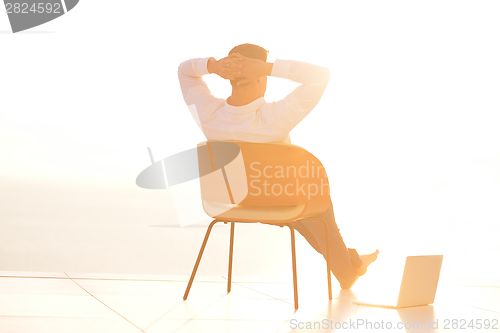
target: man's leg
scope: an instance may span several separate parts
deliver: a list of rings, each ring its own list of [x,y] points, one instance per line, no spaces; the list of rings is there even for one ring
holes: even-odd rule
[[[342,288],[347,289],[351,287],[358,278],[355,269],[361,266],[362,262],[361,258],[354,249],[348,249],[344,243],[339,231],[339,229],[335,221],[332,204],[330,203],[329,208],[323,213],[317,216],[324,219],[328,225],[329,233],[330,267],[332,272],[340,283]],[[292,225],[309,243],[316,251],[320,253],[326,258],[326,250],[325,229],[322,221],[310,219],[312,220],[303,220],[291,223]]]

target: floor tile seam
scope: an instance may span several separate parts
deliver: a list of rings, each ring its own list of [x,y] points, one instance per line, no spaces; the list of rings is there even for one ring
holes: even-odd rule
[[[235,321],[239,322],[254,321],[276,322],[281,322],[284,320],[274,319],[241,319],[235,318],[237,319],[217,318],[188,318],[190,319],[182,318],[164,318],[160,320],[173,320],[180,321],[184,320],[188,321]]]
[[[469,307],[472,307],[473,308],[482,310],[494,313],[500,314],[500,311],[498,311],[482,308],[480,307],[467,304],[463,304]]]
[[[129,278],[110,278],[88,277],[69,277],[47,276],[32,276],[10,275],[0,275],[0,278],[28,278],[51,279],[60,279],[65,280],[69,279],[78,280],[94,280],[127,281],[162,282],[182,282],[187,283],[188,279],[183,280],[175,279],[151,279]],[[292,284],[287,282],[277,282],[255,281],[232,281],[235,283],[275,284],[285,285],[286,284]],[[227,278],[223,277],[226,281],[214,281],[199,279],[195,280],[198,282],[213,283],[227,283]]]
[[[116,281],[131,281],[136,282],[134,281],[141,282],[179,282],[186,283],[189,281],[187,280],[163,280],[143,279],[130,279],[122,278],[124,279],[116,278],[82,278],[74,277],[71,279],[78,280],[95,280]],[[226,283],[223,281],[199,281],[199,280],[196,282],[213,283]]]
[[[78,280],[97,280],[124,281],[129,281],[150,282],[179,282],[188,283],[188,279],[184,280],[174,279],[170,280],[166,279],[146,279],[124,278],[109,278],[87,277],[71,277],[71,279]],[[226,281],[218,281],[200,280],[196,280],[197,282],[214,283],[226,283]]]
[[[55,319],[117,319],[121,320],[121,318],[115,317],[94,317],[96,316],[91,317],[71,316],[58,316],[38,315],[4,315],[0,314],[0,318],[24,318]]]
[[[1,276],[0,274],[0,278],[30,278],[35,279],[33,278],[40,279],[53,279],[68,280],[68,278],[66,277],[47,277],[29,276]]]
[[[99,299],[87,290],[82,286],[75,281],[68,275],[65,273],[64,273],[70,280],[82,289],[89,295],[100,303],[102,304],[116,314],[132,325],[140,331],[144,333],[146,333],[146,332],[132,322],[115,310]]]
[[[443,287],[452,288],[500,288],[500,286],[496,285],[489,286],[479,285],[447,285],[445,284],[441,286]]]
[[[188,319],[182,324],[173,331],[170,333],[174,333],[178,331],[183,327],[194,320],[194,319],[212,306],[226,297],[227,297],[227,294],[220,297],[213,302],[211,303],[203,309],[197,312],[195,315]],[[183,300],[186,301],[187,301],[187,299]]]
[[[284,299],[280,299],[270,295],[264,293],[246,286],[240,284],[235,282],[232,283],[234,283],[251,290],[276,300],[283,302],[290,305],[293,305],[293,299],[290,300],[290,302],[285,301]],[[329,319],[333,319],[341,322],[345,322],[344,320],[330,316],[329,314],[325,314],[324,312],[319,312],[319,314]],[[331,302],[331,300],[328,301]]]
[[[232,283],[233,283],[244,288],[248,289],[263,295],[274,300],[280,301],[285,303],[288,304],[292,305],[292,303],[288,302],[283,299],[277,298],[271,295],[269,295],[265,293],[254,289],[249,287],[233,281]]]

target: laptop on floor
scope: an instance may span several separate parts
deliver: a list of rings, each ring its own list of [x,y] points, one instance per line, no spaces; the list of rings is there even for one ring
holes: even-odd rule
[[[394,308],[394,309],[432,304],[434,300],[439,278],[443,257],[443,255],[432,255],[428,256],[407,256],[398,297],[394,299],[384,302],[378,302],[374,303],[362,302],[358,300],[353,301],[354,304],[379,307]]]

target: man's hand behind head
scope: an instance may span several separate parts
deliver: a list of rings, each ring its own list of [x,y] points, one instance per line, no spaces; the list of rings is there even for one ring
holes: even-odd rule
[[[247,84],[264,76],[269,76],[271,73],[273,64],[262,61],[262,60],[245,57],[237,53],[233,53],[227,57],[221,59],[217,61],[215,58],[210,58],[208,64],[208,69],[210,73],[214,73],[225,79],[233,80],[237,80],[236,86],[239,86]]]
[[[241,76],[241,70],[243,66],[242,62],[244,57],[236,53],[228,56],[217,61],[215,58],[210,58],[207,65],[208,70],[210,73],[214,73],[225,79],[233,80]]]
[[[240,71],[239,80],[236,85],[239,86],[247,84],[260,78],[264,76],[268,76],[271,74],[273,63],[267,63],[258,59],[248,58],[241,55],[236,62],[235,60],[235,65],[239,65]]]

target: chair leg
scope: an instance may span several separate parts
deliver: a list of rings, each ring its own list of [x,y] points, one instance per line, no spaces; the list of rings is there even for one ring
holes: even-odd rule
[[[217,220],[213,220],[210,224],[207,229],[207,231],[203,242],[201,247],[194,267],[187,287],[184,295],[183,298],[185,300],[187,299],[189,292],[195,276],[205,248],[207,242],[210,234],[211,230],[216,223],[221,222]]]
[[[228,277],[227,292],[229,293],[231,290],[232,270],[233,253],[234,235],[235,222],[231,222],[230,240],[229,255],[228,273]]]
[[[295,243],[295,239],[294,228],[289,225],[288,226],[290,229],[291,235],[291,239],[292,259],[293,279],[294,295],[294,303],[295,309],[298,309],[298,298],[297,277],[296,260]]]
[[[331,279],[330,260],[330,254],[329,247],[330,249],[329,239],[328,234],[329,236],[329,231],[327,222],[323,219],[321,219],[325,228],[326,251],[327,270],[328,282],[328,292],[329,300],[332,300],[332,284]]]

